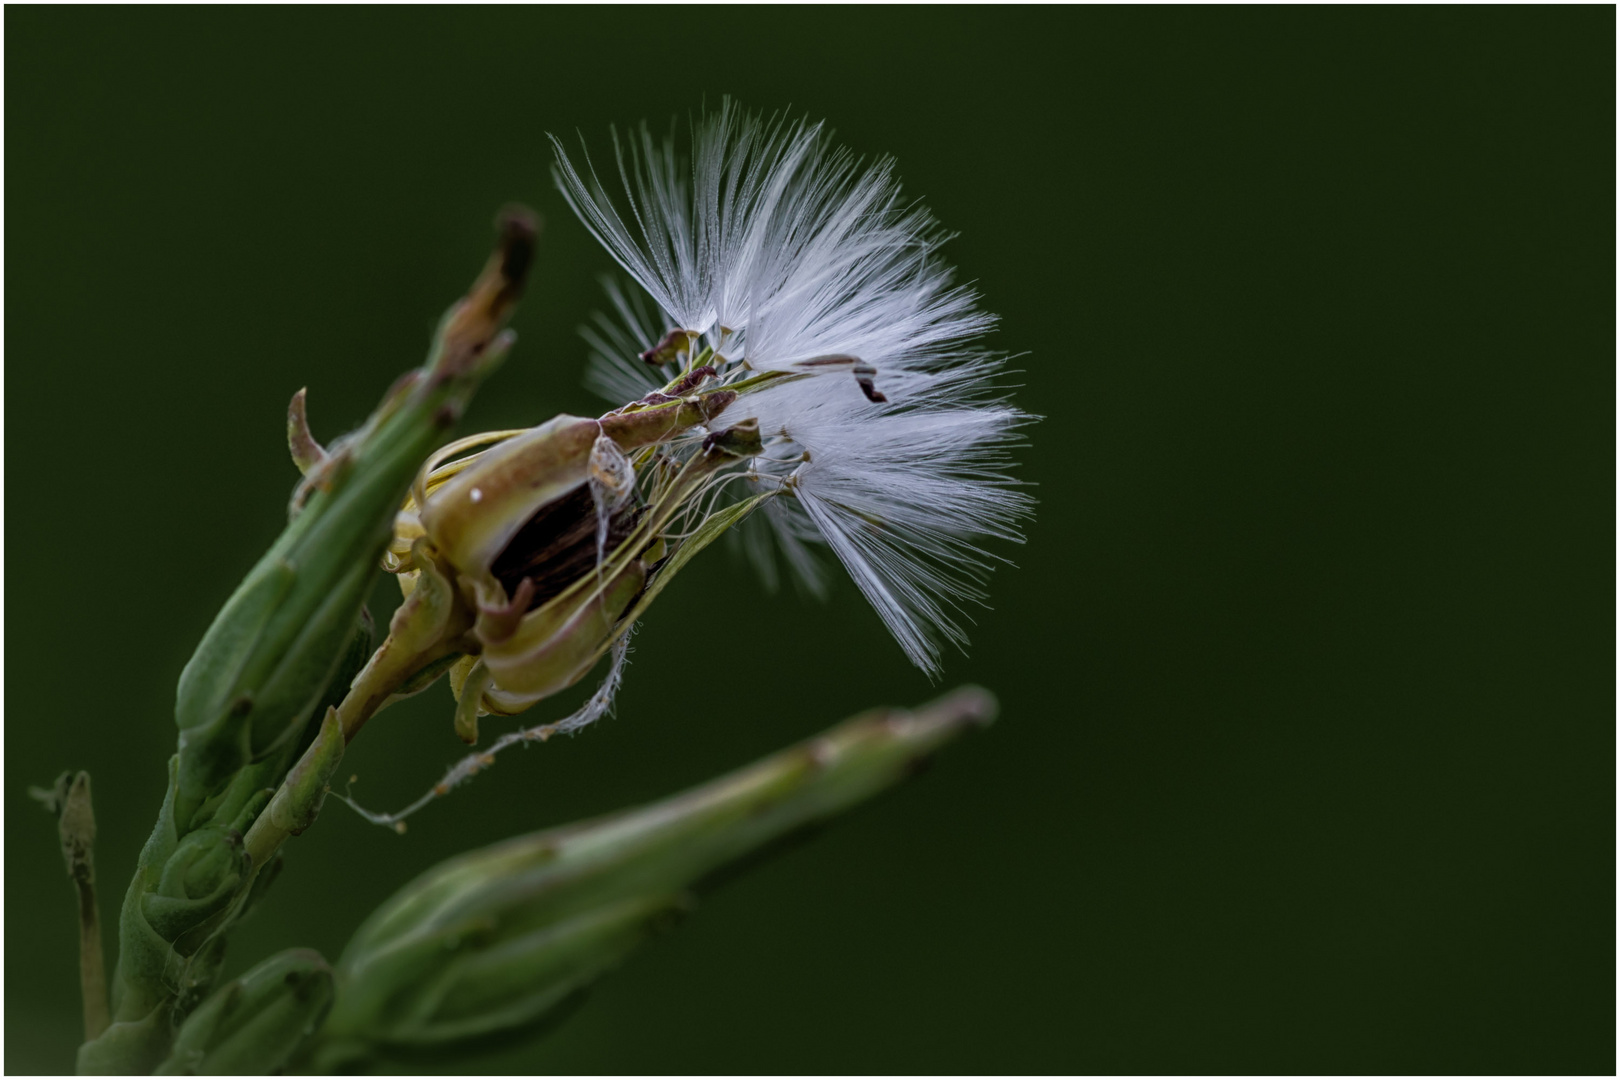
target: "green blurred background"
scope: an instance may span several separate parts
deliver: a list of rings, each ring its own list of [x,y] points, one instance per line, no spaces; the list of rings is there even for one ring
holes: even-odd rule
[[[927,776],[705,898],[692,919],[601,983],[584,1008],[545,1040],[458,1063],[479,1072],[1613,1072],[1614,1046],[1615,11],[1607,7],[1553,10],[411,9],[7,9],[5,1069],[69,1070],[77,1037],[73,910],[51,823],[25,792],[69,766],[94,774],[104,917],[111,919],[162,794],[176,676],[216,608],[280,527],[293,478],[281,431],[288,395],[307,383],[315,431],[326,438],[360,421],[480,265],[500,203],[529,201],[549,222],[514,357],[477,401],[464,431],[526,424],[591,408],[576,328],[601,301],[595,277],[610,266],[550,186],[547,130],[605,147],[607,125],[683,118],[724,94],[825,119],[860,154],[894,153],[909,191],[960,234],[949,254],[1005,321],[993,344],[1022,355],[1020,403],[1046,416],[1023,459],[1042,506],[944,684],[978,681],[1001,695],[1003,722],[951,750]],[[392,836],[333,803],[233,947],[232,971],[291,944],[336,954],[365,912],[422,868],[459,849],[674,792],[875,703],[912,704],[934,695],[846,580],[825,605],[765,592],[718,549],[681,576],[644,622],[616,718],[503,765]],[[401,806],[458,754],[443,687],[380,718],[345,760],[371,806]],[[692,650],[692,626],[742,613],[757,636],[730,656]]]

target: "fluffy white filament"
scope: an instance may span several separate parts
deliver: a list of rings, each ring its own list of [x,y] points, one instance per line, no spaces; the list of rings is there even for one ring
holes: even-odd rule
[[[559,187],[581,220],[680,328],[717,336],[742,314],[753,275],[753,261],[762,253],[758,233],[804,158],[816,147],[821,128],[779,119],[768,122],[742,115],[729,101],[699,123],[689,173],[675,151],[673,137],[657,144],[645,128],[622,143],[615,132],[612,140],[626,205],[622,214],[587,157],[585,174],[576,171],[556,137]]]
[[[977,545],[986,537],[1015,541],[1032,502],[1009,477],[1009,448],[1030,416],[1009,405],[994,382],[1002,363],[972,343],[994,324],[971,289],[955,285],[937,250],[947,238],[924,208],[904,202],[890,160],[863,163],[830,143],[821,125],[745,116],[730,103],[694,125],[691,165],[646,134],[616,147],[622,197],[615,200],[592,167],[576,170],[558,143],[558,184],[582,220],[661,309],[662,326],[641,299],[609,286],[617,317],[585,332],[594,349],[591,384],[621,404],[662,383],[675,369],[654,370],[635,357],[672,326],[706,335],[720,382],[734,384],[768,371],[789,376],[749,387],[713,426],[757,418],[767,447],[748,472],[756,491],[777,491],[762,515],[787,563],[815,589],[820,578],[807,541],[829,545],[912,660],[930,674],[939,671],[941,644],[965,645],[960,604],[984,599],[981,585],[994,560]],[[756,534],[744,542],[771,580],[775,562]]]

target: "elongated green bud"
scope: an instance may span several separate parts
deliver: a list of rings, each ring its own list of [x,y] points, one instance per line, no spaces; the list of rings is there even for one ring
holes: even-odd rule
[[[181,675],[175,707],[180,736],[163,805],[120,911],[118,966],[113,988],[113,1023],[102,1036],[80,1048],[81,1072],[146,1072],[166,1056],[173,1027],[207,994],[217,976],[229,927],[259,896],[277,868],[274,842],[256,852],[249,840],[261,826],[282,837],[312,821],[350,729],[324,726],[310,745],[309,718],[351,698],[349,687],[371,653],[371,624],[362,606],[393,531],[393,517],[423,458],[444,439],[482,378],[493,370],[513,340],[501,327],[516,302],[533,253],[535,224],[525,212],[504,217],[500,243],[471,290],[442,319],[425,365],[398,380],[360,430],[325,449],[309,433],[302,390],[288,412],[289,447],[304,478],[293,499],[290,524],[221,610]],[[265,810],[299,750],[308,751],[269,827]]]
[[[532,1025],[625,956],[645,936],[691,902],[687,890],[709,874],[803,826],[834,816],[905,778],[922,759],[967,729],[991,722],[995,701],[983,690],[968,687],[913,712],[886,709],[867,713],[754,765],[662,802],[583,824],[530,834],[449,860],[410,883],[374,913],[351,940],[338,965],[338,1001],[319,1038],[313,1061],[319,1072],[342,1068],[393,1049],[456,1043]]]
[[[303,422],[302,391],[293,410],[301,436],[292,439],[308,495],[283,533],[224,606],[180,677],[175,718],[181,731],[179,781],[175,810],[181,829],[188,827],[193,814],[242,767],[300,736],[335,665],[392,533],[393,516],[422,459],[442,441],[481,379],[496,364],[511,341],[498,331],[514,304],[532,255],[533,222],[514,216],[505,222],[501,245],[470,294],[445,317],[428,364],[399,381],[360,432],[330,453],[312,445]]]
[[[179,789],[175,809],[183,828],[192,814],[240,768],[300,735],[341,652],[342,645],[376,574],[378,561],[391,536],[394,514],[422,459],[442,440],[483,376],[496,364],[510,342],[497,333],[515,302],[532,255],[533,223],[515,216],[505,223],[501,246],[468,297],[445,318],[428,365],[399,382],[365,426],[339,450],[317,457],[304,439],[293,439],[311,494],[288,527],[222,609],[180,677],[176,716],[181,732]],[[302,391],[294,409],[302,423]]]
[[[316,951],[295,948],[268,959],[240,977],[223,986],[195,1010],[180,1028],[168,1058],[154,1071],[160,1075],[236,1074],[267,1075],[280,1072],[294,1059],[325,1016],[332,1003],[334,982],[331,968]]]

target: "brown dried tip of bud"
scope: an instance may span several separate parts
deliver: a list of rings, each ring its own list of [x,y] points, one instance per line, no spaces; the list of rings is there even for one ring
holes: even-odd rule
[[[503,208],[497,218],[499,237],[497,252],[500,258],[500,273],[514,300],[521,291],[534,258],[540,222],[538,216],[531,210],[519,204],[510,204]]]
[[[709,365],[701,365],[684,376],[671,387],[670,393],[677,396],[683,395],[690,392],[708,378],[713,377],[717,374],[715,368]]]
[[[438,366],[441,378],[466,370],[489,345],[521,296],[527,275],[534,259],[539,220],[533,212],[521,206],[508,205],[497,218],[498,238],[496,246],[477,279],[443,331],[444,354]]]
[[[739,396],[737,392],[729,390],[721,390],[700,396],[701,407],[706,419],[711,419],[717,416],[737,400]]]
[[[685,375],[669,387],[669,391],[654,391],[635,401],[631,405],[654,406],[678,402],[707,379],[716,375],[716,371],[711,365],[702,365]],[[726,402],[734,399],[735,395]]]
[[[887,403],[887,397],[876,389],[873,380],[877,373],[876,368],[864,363],[857,363],[852,369],[858,386],[869,401],[873,403]]]
[[[678,328],[671,330],[653,347],[639,354],[640,360],[653,366],[659,366],[676,360],[679,354],[688,350],[692,339],[697,335],[693,332]]]
[[[873,403],[884,403],[888,401],[887,397],[875,388],[874,378],[877,374],[877,369],[859,358],[849,354],[830,354],[797,362],[794,366],[803,369],[848,366],[855,378],[858,386],[867,400]]]
[[[756,456],[763,451],[757,419],[750,418],[732,427],[712,433],[705,437],[701,448],[706,455],[722,454],[734,458],[744,458]]]

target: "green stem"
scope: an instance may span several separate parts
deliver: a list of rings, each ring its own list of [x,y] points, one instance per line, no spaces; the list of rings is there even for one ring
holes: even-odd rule
[[[96,829],[92,803],[90,775],[81,770],[78,774],[64,773],[50,790],[35,789],[32,794],[57,814],[60,843],[67,871],[76,888],[79,937],[79,968],[85,1041],[94,1039],[107,1029],[110,1021],[99,909],[95,887],[94,844]]]

